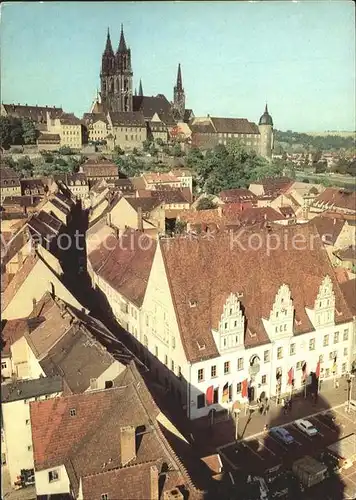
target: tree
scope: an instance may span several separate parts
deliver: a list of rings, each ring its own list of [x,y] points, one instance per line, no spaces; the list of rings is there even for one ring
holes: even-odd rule
[[[151,144],[152,141],[148,140],[150,139],[146,139],[143,143],[143,150],[146,152],[148,152],[150,148]]]
[[[197,210],[203,210],[214,209],[217,207],[213,200],[213,197],[211,196],[201,197],[197,204]]]
[[[61,155],[69,155],[73,154],[73,153],[70,147],[68,146],[63,146],[58,149],[58,153]]]
[[[184,232],[185,232],[187,226],[187,222],[182,220],[176,220],[175,225],[175,233],[180,234]]]
[[[315,173],[322,173],[326,172],[327,165],[326,162],[319,161],[315,164],[314,165],[315,169]]]
[[[9,118],[7,117],[0,116],[0,146],[5,149],[9,148],[11,144],[11,124]]]
[[[164,144],[164,140],[163,142],[162,138],[157,138],[156,141],[155,141],[157,145],[162,147]]]
[[[124,155],[125,151],[118,145],[116,147],[115,145],[114,152],[117,153],[119,155]]]
[[[21,172],[25,175],[27,176],[32,175],[34,166],[33,165],[31,162],[29,157],[27,156],[23,156],[25,157],[20,158],[17,163],[17,170]]]
[[[22,121],[17,118],[10,117],[10,124],[11,130],[10,128],[11,145],[22,145],[23,143],[23,136]]]
[[[33,122],[27,118],[22,119],[23,140],[25,144],[35,144],[38,134]]]
[[[179,143],[175,143],[172,149],[172,155],[175,157],[179,157],[183,156],[183,152]]]

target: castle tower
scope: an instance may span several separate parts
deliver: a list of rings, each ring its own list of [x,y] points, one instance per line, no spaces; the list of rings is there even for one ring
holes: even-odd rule
[[[111,112],[132,111],[132,81],[131,52],[126,43],[122,24],[119,45],[115,55],[112,48],[109,30],[108,31],[106,45],[102,58],[102,65],[100,77],[101,83],[101,100],[104,112],[113,111]]]
[[[266,104],[264,113],[260,118],[258,127],[260,132],[260,155],[266,158],[272,158],[273,142],[273,121],[271,115],[269,114],[267,104]]]
[[[175,117],[178,119],[183,120],[185,111],[185,93],[182,84],[181,66],[179,63],[178,67],[177,78],[176,84],[174,88],[174,93],[173,108],[175,112]]]

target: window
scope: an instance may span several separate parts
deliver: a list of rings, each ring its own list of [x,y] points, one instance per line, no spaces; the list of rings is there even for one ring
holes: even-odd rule
[[[224,326],[226,330],[228,327],[228,323],[226,322]]]
[[[53,482],[59,480],[59,474],[57,470],[53,470],[48,472],[48,478],[49,482]]]
[[[309,342],[309,349],[310,351],[315,350],[315,339],[313,338],[314,339],[310,339]]]
[[[2,362],[1,365],[1,369],[6,369],[7,367],[7,363],[6,362]]]
[[[241,383],[237,383],[236,390],[237,394],[241,393],[242,385]]]
[[[216,365],[213,365],[211,368],[211,378],[213,378],[217,376],[217,372]]]
[[[204,380],[204,369],[198,369],[198,382],[200,382]]]
[[[229,374],[230,370],[230,362],[228,361],[227,360],[224,364],[224,374]]]
[[[348,354],[348,349],[349,348],[345,347],[343,353],[344,356],[347,356]]]
[[[108,494],[107,493],[103,493],[102,495],[101,493],[101,500],[109,500]]]
[[[178,366],[178,377],[181,378],[182,374],[181,370],[181,366]]]
[[[319,357],[319,362],[322,363],[324,362],[324,356],[322,353]]]
[[[330,376],[330,370],[328,367],[325,371],[325,376],[326,378]]]
[[[333,351],[329,353],[329,360],[334,360],[336,358],[337,354],[337,352],[335,351]]]
[[[264,352],[264,363],[268,363],[270,360],[270,352],[271,351],[267,350],[265,351]]]
[[[175,365],[174,360],[171,360],[171,369],[174,373],[175,367]]]
[[[334,344],[338,343],[339,341],[339,332],[335,332],[334,335]]]
[[[342,366],[342,373],[345,373],[346,371],[346,363],[343,363]]]
[[[324,335],[323,344],[324,347],[329,345],[329,335]]]
[[[109,380],[110,381],[105,381],[105,389],[112,388],[113,386],[113,381]]]
[[[30,445],[27,447],[28,451],[32,451],[32,445]]]
[[[172,336],[172,348],[175,349],[176,345],[175,338],[176,337]]]
[[[277,359],[282,359],[283,357],[283,349],[282,347],[278,347],[277,350]]]
[[[291,357],[293,355],[295,355],[296,351],[296,344],[294,343],[290,345],[290,353]]]
[[[197,396],[197,408],[199,409],[204,407],[205,405],[205,395],[203,394],[201,394]]]
[[[244,365],[244,361],[243,358],[238,358],[237,367],[238,370],[243,370]]]
[[[70,409],[70,416],[75,416],[76,414],[76,410],[74,409]]]
[[[158,346],[155,346],[155,356],[158,357]]]
[[[168,363],[168,357],[169,356],[165,355],[165,364],[167,367]]]
[[[261,379],[261,381],[262,385],[266,385],[267,383],[267,376],[265,375],[263,375]]]
[[[93,378],[91,379],[90,380],[90,389],[95,390],[93,389],[97,389],[97,379]]]
[[[303,363],[304,362],[300,361],[298,362],[297,362],[296,366],[296,370],[301,370]]]
[[[349,333],[348,329],[345,329],[343,335],[343,340],[346,341],[348,340],[348,337]]]
[[[30,424],[30,420],[28,419],[26,419],[26,425],[29,425]]]
[[[214,389],[213,398],[213,403],[216,404],[218,403],[219,393],[219,389],[217,388]]]

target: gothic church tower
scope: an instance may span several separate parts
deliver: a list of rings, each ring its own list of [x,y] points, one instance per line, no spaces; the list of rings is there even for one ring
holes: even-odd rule
[[[174,117],[177,119],[183,120],[185,112],[185,93],[182,84],[181,66],[179,63],[178,68],[177,79],[176,84],[174,88],[174,94],[173,107]]]
[[[119,45],[115,55],[113,50],[109,30],[108,31],[106,45],[102,58],[102,63],[100,76],[101,86],[100,96],[104,112],[127,112],[132,111],[133,107],[132,102],[132,79],[133,75],[131,63],[131,50],[127,48],[122,25]]]

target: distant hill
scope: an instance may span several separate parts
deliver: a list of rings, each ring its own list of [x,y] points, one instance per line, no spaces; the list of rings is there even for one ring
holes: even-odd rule
[[[355,135],[350,132],[334,132],[323,132],[324,135],[301,133],[290,131],[283,131],[275,130],[275,151],[295,152],[316,151],[338,151],[342,150],[347,151],[352,151],[355,146]]]
[[[355,137],[356,132],[348,131],[326,131],[322,132],[307,132],[307,135],[314,136],[321,136],[321,137],[333,135],[333,136],[348,137]]]

